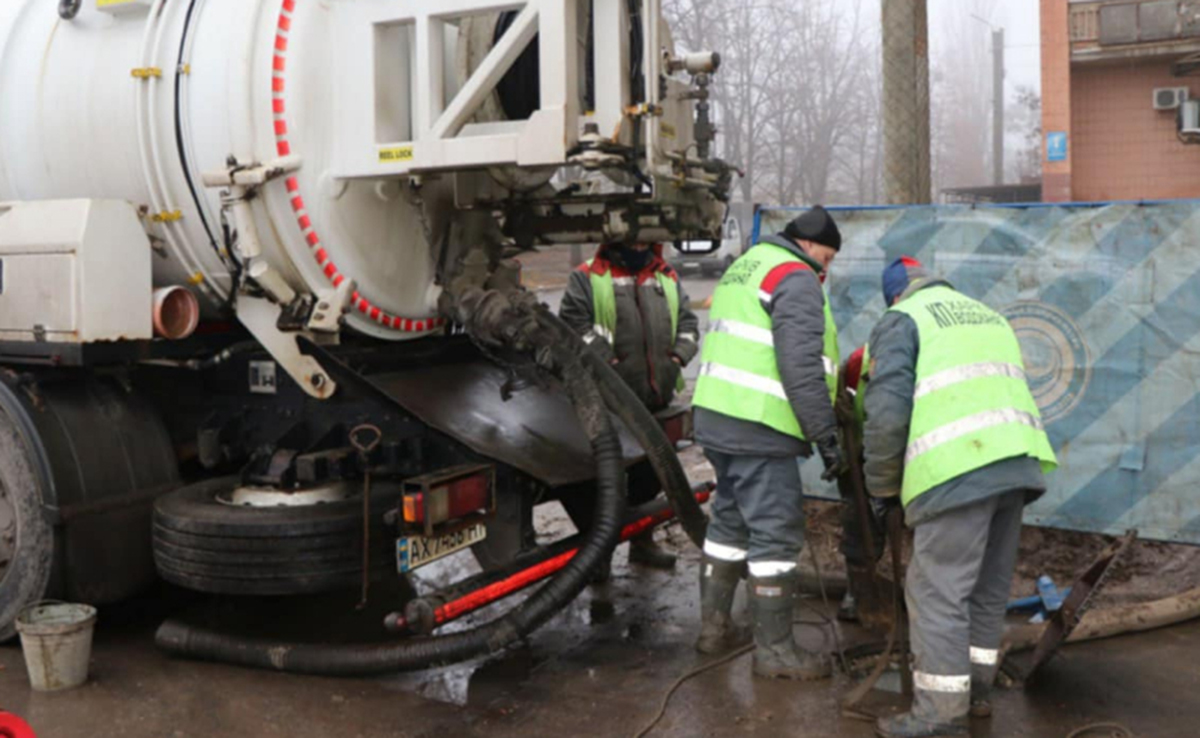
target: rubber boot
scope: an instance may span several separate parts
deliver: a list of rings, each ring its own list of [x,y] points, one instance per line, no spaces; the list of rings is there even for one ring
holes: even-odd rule
[[[991,693],[997,670],[997,667],[988,665],[972,664],[971,693],[969,715],[976,718],[990,718],[993,711],[991,700]]]
[[[677,557],[664,549],[655,542],[652,529],[633,537],[630,541],[630,546],[628,556],[630,563],[645,566],[651,568],[668,570],[674,568]]]
[[[905,713],[894,717],[879,719],[876,726],[876,734],[882,738],[960,738],[969,735],[968,728],[964,720],[945,724],[930,723],[915,717],[912,713]]]
[[[767,678],[785,678],[805,681],[827,678],[833,673],[828,655],[806,651],[796,644],[793,632],[794,608],[800,580],[798,571],[772,577],[751,577],[749,594],[753,624],[755,648],[753,659],[753,671],[756,676]]]
[[[732,619],[731,612],[736,590],[745,570],[745,563],[724,561],[704,555],[701,562],[700,578],[701,630],[695,645],[696,650],[704,654],[724,653],[748,642],[750,635],[747,629],[737,626]]]

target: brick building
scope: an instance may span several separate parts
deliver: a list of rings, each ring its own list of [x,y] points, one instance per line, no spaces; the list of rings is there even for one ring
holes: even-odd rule
[[[1176,133],[1176,110],[1169,108],[1170,94],[1164,92],[1155,108],[1155,89],[1185,87],[1192,96],[1200,96],[1200,77],[1187,76],[1200,72],[1200,0],[1041,0],[1044,200],[1051,202],[1200,198],[1200,145],[1182,144]]]

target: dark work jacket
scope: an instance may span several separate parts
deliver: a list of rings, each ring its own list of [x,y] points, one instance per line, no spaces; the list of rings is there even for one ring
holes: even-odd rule
[[[688,306],[689,299],[675,271],[661,256],[661,246],[653,247],[654,257],[636,274],[623,267],[609,251],[616,247],[602,246],[589,266],[586,262],[572,272],[560,308],[560,317],[589,342],[589,347],[607,361],[616,360],[615,370],[649,409],[658,410],[667,407],[673,399],[681,369],[671,358],[676,356],[684,366],[698,353],[698,319]],[[617,282],[614,286],[617,320],[613,345],[592,333],[595,322],[591,270],[610,271]],[[679,309],[677,335],[672,337],[672,322],[667,298],[655,275],[661,272],[679,283]]]

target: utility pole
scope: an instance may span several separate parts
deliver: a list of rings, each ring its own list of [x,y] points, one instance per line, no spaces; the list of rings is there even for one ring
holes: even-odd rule
[[[1005,32],[1003,27],[992,31],[993,57],[993,184],[1000,187],[1004,182],[1004,158],[1005,112],[1004,108],[1005,96],[1004,92],[1005,64]]]
[[[890,204],[928,204],[931,200],[929,53],[927,11],[926,0],[882,0],[883,40],[883,123],[885,150],[884,172],[886,200]]]

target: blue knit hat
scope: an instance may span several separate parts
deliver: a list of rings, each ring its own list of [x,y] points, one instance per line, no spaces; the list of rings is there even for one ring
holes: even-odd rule
[[[909,286],[915,280],[926,277],[927,273],[923,265],[913,257],[903,256],[894,261],[883,271],[882,280],[883,295],[887,306],[892,306],[896,298],[900,296]]]

